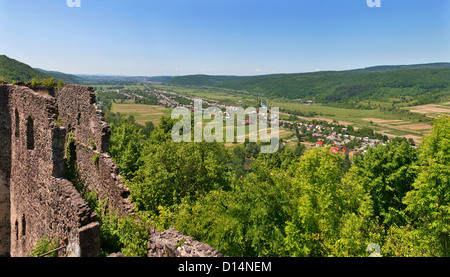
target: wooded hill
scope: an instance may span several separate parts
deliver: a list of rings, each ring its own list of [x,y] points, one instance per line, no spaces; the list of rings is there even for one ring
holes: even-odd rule
[[[0,76],[4,81],[9,83],[16,82],[30,82],[33,78],[37,78],[38,80],[47,79],[52,77],[56,80],[61,80],[65,83],[70,84],[80,84],[82,79],[76,76],[55,71],[48,71],[41,69],[37,68],[33,68],[26,64],[10,58],[4,55],[0,55]]]
[[[217,87],[240,91],[244,91],[264,97],[309,100],[326,103],[355,103],[367,100],[384,101],[393,98],[406,98],[415,100],[415,104],[427,103],[437,101],[450,94],[450,63],[437,63],[433,64],[395,66],[381,66],[345,71],[328,71],[309,73],[262,75],[263,76],[219,76],[195,75],[176,77],[168,81],[168,84],[181,86],[212,87]]]
[[[5,82],[9,82],[18,81],[27,82],[36,77],[39,79],[50,78],[51,76],[45,73],[32,68],[31,66],[10,58],[4,55],[0,55],[0,76]]]

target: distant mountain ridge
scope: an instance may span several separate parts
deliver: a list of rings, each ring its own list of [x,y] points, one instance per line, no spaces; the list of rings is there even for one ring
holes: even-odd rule
[[[53,77],[57,81],[62,80],[66,83],[70,83],[90,85],[123,85],[139,83],[161,83],[179,86],[204,87],[214,87],[254,94],[258,97],[311,100],[324,103],[334,103],[351,107],[360,102],[376,100],[383,101],[400,98],[408,101],[412,104],[430,103],[445,99],[450,99],[450,63],[443,62],[439,63],[404,65],[386,65],[340,71],[326,71],[302,73],[277,74],[253,76],[240,76],[224,75],[220,76],[208,75],[162,76],[149,77],[143,76],[78,75],[33,68],[25,64],[0,54],[0,77],[7,82],[19,81],[28,82],[35,77],[40,79]]]
[[[252,76],[227,76],[193,75],[176,77],[169,80],[167,84],[179,86],[204,87],[215,87],[250,93],[261,97],[293,99],[310,99],[316,102],[345,104],[350,106],[363,101],[375,100],[384,101],[396,98],[413,98],[416,103],[430,103],[445,98],[449,98],[450,92],[450,63],[425,64],[390,66],[379,66],[343,71],[325,71],[305,73],[279,74]]]
[[[270,77],[291,76],[298,76],[302,75],[307,76],[320,76],[337,73],[345,73],[362,72],[366,73],[375,72],[386,72],[406,70],[438,69],[450,69],[450,63],[442,62],[440,63],[417,64],[407,65],[385,65],[375,66],[357,69],[343,70],[334,70],[313,72],[297,73],[281,73],[262,75],[247,76],[227,75],[206,75],[200,74],[179,76],[170,79],[168,83],[181,85],[204,86],[222,84],[231,81],[242,80],[240,81],[256,79],[262,79]]]
[[[383,72],[401,70],[407,70],[428,69],[439,69],[450,68],[450,63],[447,63],[443,62],[441,63],[431,63],[423,64],[401,65],[383,65],[379,66],[367,67],[362,69],[358,69],[348,70],[349,71],[355,71],[376,72]]]
[[[38,68],[34,68],[34,69],[39,71],[54,78],[54,79],[58,81],[61,80],[65,83],[68,84],[81,84],[83,79],[74,75],[64,73],[56,71],[49,71]]]

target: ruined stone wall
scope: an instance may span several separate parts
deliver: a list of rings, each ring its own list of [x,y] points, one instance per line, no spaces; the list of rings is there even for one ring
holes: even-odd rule
[[[99,225],[96,221],[96,215],[92,213],[87,203],[81,196],[72,183],[65,179],[64,158],[67,130],[60,122],[59,117],[57,100],[53,91],[35,91],[24,86],[6,85],[0,85],[0,255],[27,256],[39,240],[45,236],[51,239],[58,238],[68,246],[59,253],[63,255],[68,254],[76,256],[95,256],[99,254]]]
[[[173,228],[171,228],[162,232],[158,232],[155,228],[150,231],[151,236],[148,243],[148,257],[225,257],[220,252],[209,245],[195,240],[191,237],[187,236]]]
[[[10,251],[10,194],[9,189],[10,185],[11,159],[11,119],[8,106],[9,96],[9,91],[6,86],[0,85],[0,256],[9,255]]]
[[[63,126],[68,130],[67,135],[73,132],[76,145],[76,153],[77,169],[89,190],[96,191],[100,200],[108,199],[109,206],[123,214],[127,214],[132,212],[132,205],[130,204],[129,189],[122,184],[122,177],[118,174],[119,169],[112,160],[108,153],[109,149],[109,140],[111,133],[111,128],[104,120],[103,114],[97,107],[95,100],[95,94],[92,88],[76,85],[68,85],[57,92],[57,98],[58,114]]]
[[[108,152],[111,129],[104,121],[102,113],[97,109],[93,89],[84,86],[68,85],[57,91],[42,89],[35,90],[22,85],[8,85],[0,84],[0,256],[27,256],[39,240],[45,236],[51,240],[58,238],[68,247],[60,250],[59,254],[86,257],[97,256],[100,252],[100,228],[95,215],[74,185],[68,179],[64,161],[69,137],[73,137],[76,168],[81,179],[88,189],[97,192],[99,200],[107,199],[109,207],[124,214],[132,213],[128,188],[123,185],[122,178]],[[218,251],[204,244],[196,242],[191,238],[173,230],[161,233],[153,232],[149,245],[149,256],[221,256]]]

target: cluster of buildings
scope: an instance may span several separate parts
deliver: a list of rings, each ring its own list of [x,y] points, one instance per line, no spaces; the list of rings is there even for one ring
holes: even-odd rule
[[[286,125],[294,126],[294,128],[298,128],[299,133],[303,135],[303,132],[311,134],[312,137],[317,137],[317,141],[315,144],[316,146],[321,147],[327,145],[333,145],[331,151],[336,153],[339,152],[346,152],[350,150],[361,151],[365,150],[368,147],[376,147],[379,143],[384,143],[383,140],[366,137],[361,137],[357,136],[334,131],[335,127],[329,127],[318,124],[311,124],[300,122],[296,123],[292,121],[280,120],[280,126]],[[350,149],[346,146],[354,140],[359,141],[360,146],[356,148]],[[347,128],[339,129],[344,132],[348,130]]]
[[[117,89],[115,92],[120,95],[126,96],[126,99],[130,99],[135,100],[138,98],[144,98],[144,97],[138,94],[131,92],[128,93],[128,92],[121,91],[120,89]],[[111,92],[109,91],[102,90],[103,93]]]
[[[156,90],[154,91],[146,91],[149,93],[154,93],[158,99],[158,101],[160,104],[171,108],[184,107],[191,109],[195,108],[194,107],[194,101],[200,98],[191,97],[171,92],[160,90]],[[223,104],[219,104],[219,103],[215,101],[207,100],[202,99],[202,106],[209,107],[217,107],[223,110],[228,109],[233,111],[239,108],[236,106],[228,106]],[[182,103],[176,100],[180,98],[187,100]]]
[[[172,92],[168,92],[160,90],[155,90],[153,93],[155,94],[158,100],[158,104],[159,103],[164,106],[166,106],[172,108],[179,106],[179,103],[176,101],[174,99],[176,95],[176,94]],[[149,89],[148,93],[152,93]]]

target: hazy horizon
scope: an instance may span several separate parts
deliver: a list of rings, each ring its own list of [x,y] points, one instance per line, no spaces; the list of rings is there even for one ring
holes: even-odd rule
[[[175,77],[193,75],[219,76],[239,76],[237,77],[244,76],[242,77],[249,76],[261,76],[265,75],[288,74],[297,74],[321,72],[342,71],[348,71],[366,69],[379,67],[402,66],[413,66],[417,65],[438,64],[450,64],[450,62],[441,62],[436,62],[427,63],[419,64],[400,64],[396,65],[392,64],[390,65],[386,64],[382,65],[376,65],[359,68],[354,68],[339,70],[324,70],[316,71],[302,72],[298,72],[282,73],[284,72],[276,73],[267,73],[263,74],[245,75],[218,74],[217,75],[213,74],[204,74],[200,73],[196,74],[176,75],[128,75],[108,74],[104,74],[100,73],[96,74],[72,73],[66,73],[68,74],[78,76],[84,76],[107,77]],[[41,68],[36,68],[41,70],[52,71]],[[60,73],[65,73],[64,71]]]

